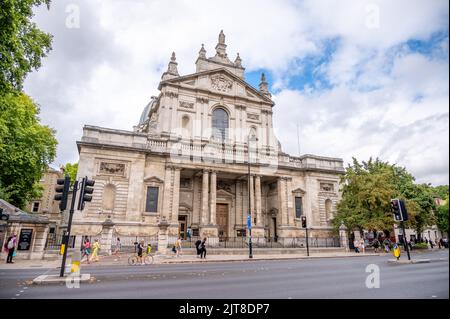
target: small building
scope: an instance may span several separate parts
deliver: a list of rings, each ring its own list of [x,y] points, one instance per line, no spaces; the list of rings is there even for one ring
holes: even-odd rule
[[[3,250],[4,245],[8,237],[15,234],[17,237],[17,258],[22,259],[42,259],[44,256],[46,243],[49,231],[49,220],[47,216],[37,214],[33,214],[23,211],[2,199],[0,199],[0,206],[3,210],[3,214],[8,214],[10,218],[6,221],[1,221],[0,228],[0,241],[2,249],[1,257],[6,259],[6,254]]]

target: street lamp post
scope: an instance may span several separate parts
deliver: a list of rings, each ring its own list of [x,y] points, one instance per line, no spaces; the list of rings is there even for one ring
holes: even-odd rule
[[[252,221],[251,210],[251,193],[250,182],[251,176],[250,169],[250,133],[247,137],[248,159],[248,216],[249,242],[249,258],[251,259],[253,258],[252,247],[252,240],[251,229],[252,229],[251,225]],[[257,137],[255,141],[258,141]]]

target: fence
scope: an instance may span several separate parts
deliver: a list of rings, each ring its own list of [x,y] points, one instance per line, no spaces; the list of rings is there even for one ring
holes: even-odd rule
[[[252,248],[306,248],[306,238],[304,237],[288,238],[284,243],[280,242],[277,238],[252,238]],[[249,244],[249,237],[220,237],[217,245],[213,247],[222,248],[248,248]],[[310,237],[308,241],[309,247],[314,248],[325,248],[340,247],[340,237]],[[190,239],[182,240],[182,248],[195,248],[195,242],[198,240],[203,238],[195,236]],[[173,244],[169,242],[169,247],[173,247]],[[207,246],[208,242],[206,242]]]
[[[115,234],[113,237],[112,244],[112,251],[114,252],[117,246],[117,238],[121,239],[120,240],[121,246],[121,251],[126,252],[136,252],[137,248],[137,244],[141,241],[144,241],[144,244],[146,248],[149,243],[152,247],[152,251],[156,251],[157,249],[158,237],[157,235],[151,236],[123,236]]]
[[[55,249],[59,250],[60,249],[63,242],[64,235],[49,234],[46,242],[45,249],[46,249],[50,250]],[[69,239],[68,248],[74,248],[75,246],[76,236],[70,236]]]

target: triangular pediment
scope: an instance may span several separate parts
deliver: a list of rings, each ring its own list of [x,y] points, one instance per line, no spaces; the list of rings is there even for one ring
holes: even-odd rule
[[[293,189],[292,193],[303,194],[307,193],[303,190],[304,189],[298,188],[294,190]]]
[[[262,102],[274,104],[270,98],[264,95],[242,79],[225,68],[219,68],[217,69],[209,70],[165,80],[160,82],[158,89],[161,90],[164,85],[178,85],[182,87],[208,91],[214,93],[239,96],[240,97],[260,100]]]
[[[155,176],[150,176],[145,178],[144,177],[144,182],[149,183],[163,183],[163,180]]]

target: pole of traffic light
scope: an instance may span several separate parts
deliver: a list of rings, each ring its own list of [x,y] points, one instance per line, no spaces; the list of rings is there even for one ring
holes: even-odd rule
[[[306,231],[306,242],[307,252],[307,256],[309,256],[309,242],[308,244],[309,240],[308,233],[308,229],[309,228],[305,227]]]
[[[403,234],[403,241],[406,252],[407,252],[408,260],[411,260],[410,255],[409,248],[407,242],[405,228],[404,223],[405,222],[401,221],[401,225]]]
[[[64,238],[64,250],[61,267],[60,273],[60,277],[64,277],[66,259],[67,255],[68,245],[70,236],[72,221],[74,210],[75,201],[78,188],[78,182],[76,179],[74,182],[72,196],[71,205],[70,209],[69,214],[68,228],[66,236]]]

